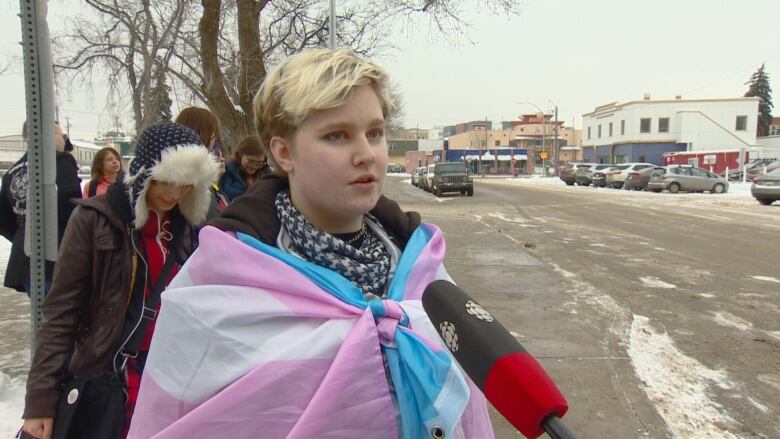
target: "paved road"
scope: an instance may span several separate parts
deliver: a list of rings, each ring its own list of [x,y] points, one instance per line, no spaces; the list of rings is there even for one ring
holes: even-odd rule
[[[400,179],[392,179],[385,193],[444,229],[448,244],[447,267],[458,283],[491,310],[546,367],[569,399],[571,409],[566,421],[583,437],[780,437],[780,368],[780,206],[764,207],[752,202],[696,196],[675,198],[670,194],[615,193],[605,190],[516,184],[507,180],[478,180],[474,197],[446,196],[437,199]],[[514,437],[512,428],[495,416],[498,437]]]

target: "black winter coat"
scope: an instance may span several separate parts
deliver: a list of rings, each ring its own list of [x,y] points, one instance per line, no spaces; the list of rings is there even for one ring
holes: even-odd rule
[[[27,154],[25,153],[2,178],[2,188],[0,192],[0,234],[13,243],[5,275],[4,286],[24,292],[25,286],[30,284],[30,260],[24,251],[25,225],[25,218],[27,206]],[[75,207],[71,200],[81,198],[81,189],[77,163],[74,157],[69,153],[57,151],[56,156],[56,177],[58,216],[58,246],[62,240],[67,223]],[[54,262],[46,261],[46,274],[45,279],[50,282],[52,278]]]

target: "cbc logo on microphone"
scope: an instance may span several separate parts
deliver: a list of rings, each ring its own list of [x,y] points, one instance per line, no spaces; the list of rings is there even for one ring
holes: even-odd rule
[[[458,349],[458,337],[456,329],[454,324],[450,322],[446,321],[442,321],[439,326],[441,337],[445,344],[451,352],[456,352]]]
[[[489,322],[493,322],[494,320],[493,316],[479,304],[470,300],[465,303],[466,310],[470,315],[474,316],[479,319]]]

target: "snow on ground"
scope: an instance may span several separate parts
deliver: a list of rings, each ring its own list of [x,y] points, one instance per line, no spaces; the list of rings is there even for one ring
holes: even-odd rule
[[[705,438],[738,438],[726,429],[731,425],[735,425],[735,421],[725,412],[724,408],[709,398],[708,389],[713,385],[727,390],[735,386],[729,381],[725,371],[709,369],[694,359],[680,352],[666,333],[659,333],[650,325],[647,317],[634,315],[630,336],[628,352],[635,369],[643,383],[645,392],[656,407],[675,437],[688,438],[698,437]]]
[[[15,436],[22,424],[21,416],[23,409],[23,403],[25,391],[25,378],[22,377],[12,378],[0,371],[0,438],[10,438]]]
[[[677,288],[676,285],[669,283],[663,281],[655,277],[640,277],[640,280],[644,286],[651,288],[672,289]]]
[[[568,186],[557,177],[550,177],[533,176],[515,178],[509,177],[489,179],[494,183],[523,186],[546,187],[561,189],[571,191],[588,191],[593,193],[608,194],[618,197],[634,198],[642,200],[658,200],[683,202],[699,204],[740,204],[758,205],[750,192],[751,183],[730,182],[728,192],[722,194],[700,193],[683,193],[673,194],[666,192],[657,193],[646,191],[632,191],[620,189],[604,188],[598,188],[591,186]]]
[[[761,276],[752,276],[753,279],[769,282],[778,283],[780,283],[780,279],[774,278],[775,277]]]

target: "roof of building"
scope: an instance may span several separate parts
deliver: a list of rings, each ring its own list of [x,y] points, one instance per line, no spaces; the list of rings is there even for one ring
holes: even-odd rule
[[[583,117],[592,115],[606,111],[621,109],[623,107],[636,104],[658,104],[681,103],[712,102],[746,101],[758,101],[761,99],[757,97],[735,97],[731,98],[716,98],[694,99],[662,99],[654,100],[648,99],[638,100],[634,100],[618,103],[617,101],[598,106],[591,112],[582,114]]]

